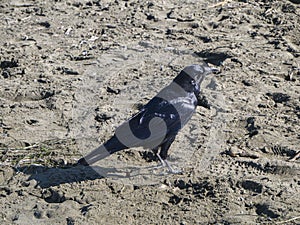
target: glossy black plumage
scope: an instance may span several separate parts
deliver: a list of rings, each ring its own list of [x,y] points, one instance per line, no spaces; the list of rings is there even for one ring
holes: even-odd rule
[[[172,169],[166,161],[165,161],[168,155],[168,151],[177,134],[180,130],[189,120],[192,116],[199,102],[198,102],[200,91],[200,85],[206,75],[212,72],[212,69],[204,63],[201,65],[192,65],[185,68],[175,77],[171,84],[164,88],[141,109],[140,112],[118,127],[112,137],[102,145],[78,161],[78,164],[89,165],[114,153],[127,148],[142,146],[143,147],[153,149],[155,153],[160,149],[158,156],[164,165],[165,163],[171,171]]]

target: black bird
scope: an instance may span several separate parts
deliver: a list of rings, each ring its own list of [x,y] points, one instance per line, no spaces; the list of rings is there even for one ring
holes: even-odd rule
[[[203,62],[201,65],[195,64],[185,67],[174,79],[172,83],[163,89],[153,98],[135,115],[116,129],[115,133],[110,139],[87,155],[79,160],[77,164],[85,165],[86,166],[94,163],[116,152],[133,147],[143,146],[141,147],[152,149],[159,159],[163,166],[167,166],[170,172],[177,173],[166,160],[168,155],[168,151],[178,132],[189,120],[195,111],[201,100],[200,95],[200,85],[206,75],[215,71]],[[159,147],[161,151],[158,153]]]

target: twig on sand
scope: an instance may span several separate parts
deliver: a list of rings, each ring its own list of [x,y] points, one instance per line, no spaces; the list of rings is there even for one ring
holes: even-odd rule
[[[213,5],[209,6],[209,8],[215,8],[213,7],[223,6],[223,5],[228,3],[234,0],[224,0],[224,1],[217,3]]]
[[[288,161],[292,162],[298,159],[299,157],[300,159],[300,151],[296,153],[295,156],[294,156],[290,159]]]
[[[295,217],[284,221],[275,222],[277,223],[275,224],[287,224],[285,223],[293,221],[299,219],[300,219],[300,216]]]

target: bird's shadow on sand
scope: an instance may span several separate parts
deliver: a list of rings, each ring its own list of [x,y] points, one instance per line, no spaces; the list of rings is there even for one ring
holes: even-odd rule
[[[128,167],[120,169],[109,167],[108,168],[97,166],[84,166],[78,165],[74,166],[50,167],[39,165],[30,165],[28,166],[19,167],[17,170],[25,174],[30,175],[28,180],[36,180],[39,187],[44,188],[48,188],[53,186],[57,186],[61,184],[70,183],[80,182],[90,180],[102,179],[106,177],[110,177],[114,179],[134,179],[134,177],[143,176],[151,176],[160,177],[164,174],[162,173],[153,174],[153,166],[141,168],[133,167]]]

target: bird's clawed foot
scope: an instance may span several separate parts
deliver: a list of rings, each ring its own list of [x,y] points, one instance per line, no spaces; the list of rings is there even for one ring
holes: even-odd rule
[[[182,174],[182,171],[179,169],[175,169],[171,166],[167,160],[163,160],[159,154],[157,154],[158,157],[161,163],[161,165],[156,168],[165,167],[167,167],[170,173],[175,174]]]

